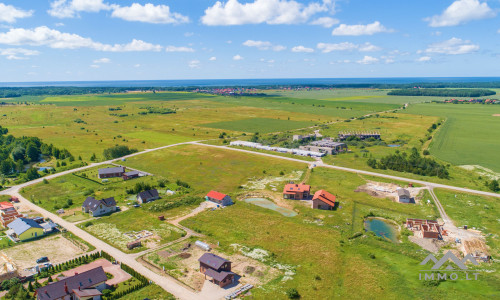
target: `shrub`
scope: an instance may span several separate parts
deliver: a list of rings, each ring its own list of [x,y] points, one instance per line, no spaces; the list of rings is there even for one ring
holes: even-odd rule
[[[287,295],[289,299],[299,299],[301,297],[298,291],[294,288],[291,288],[286,291],[286,295]]]

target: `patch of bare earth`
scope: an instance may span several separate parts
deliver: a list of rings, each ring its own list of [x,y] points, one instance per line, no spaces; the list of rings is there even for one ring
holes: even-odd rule
[[[387,198],[391,199],[396,202],[398,202],[397,190],[400,186],[392,183],[388,183],[368,181],[365,185],[359,186],[354,192],[363,192],[368,194],[374,197],[381,198]],[[409,191],[412,198],[414,198],[417,204],[420,200],[419,195],[424,188],[422,187],[403,187]]]

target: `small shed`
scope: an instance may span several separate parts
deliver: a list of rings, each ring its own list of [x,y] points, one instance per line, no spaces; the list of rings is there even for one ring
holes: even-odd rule
[[[399,202],[404,203],[410,203],[411,201],[411,196],[409,191],[403,188],[398,188],[397,190],[398,200]]]

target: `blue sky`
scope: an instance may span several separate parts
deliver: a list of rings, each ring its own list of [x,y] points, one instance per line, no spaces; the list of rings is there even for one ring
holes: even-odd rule
[[[468,0],[371,1],[351,0],[233,0],[220,1],[202,0],[135,1],[111,0],[35,0],[13,1],[0,0],[0,82],[34,81],[192,79],[259,78],[407,77],[454,77],[499,76],[500,1]]]

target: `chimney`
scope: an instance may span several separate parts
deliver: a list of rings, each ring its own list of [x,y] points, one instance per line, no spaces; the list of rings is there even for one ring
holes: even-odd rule
[[[69,292],[68,287],[66,281],[64,287],[65,293],[69,294]]]
[[[77,273],[76,271],[74,275],[78,275],[78,271]]]

